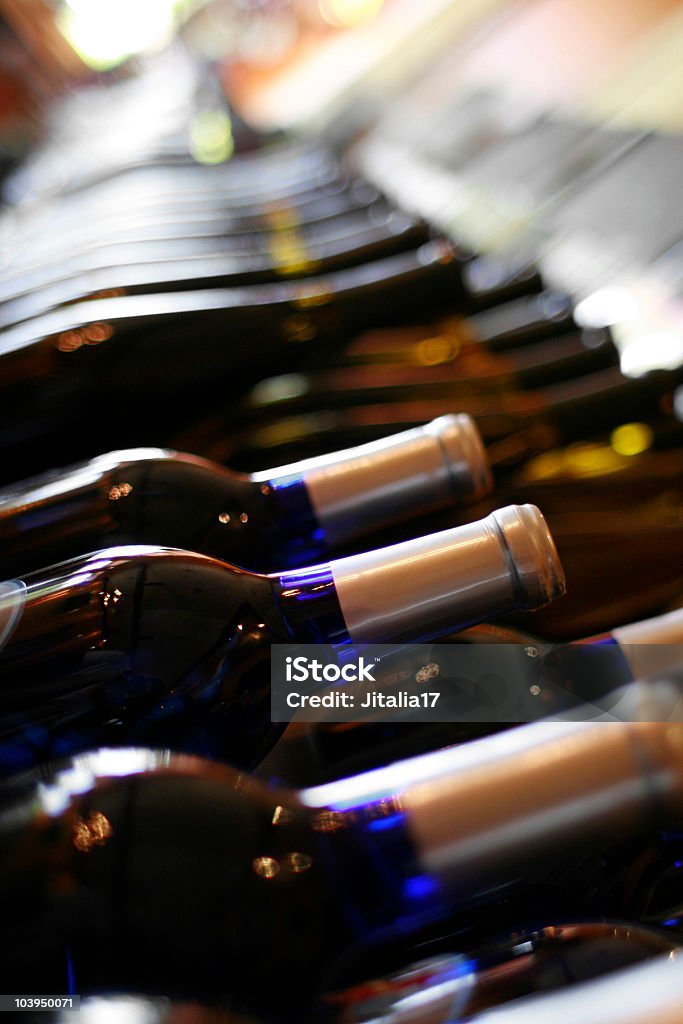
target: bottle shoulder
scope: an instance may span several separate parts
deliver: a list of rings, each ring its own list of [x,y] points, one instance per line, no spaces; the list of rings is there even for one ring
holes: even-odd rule
[[[259,759],[280,732],[269,720],[270,644],[289,640],[289,633],[276,604],[270,579],[200,555],[171,549],[140,546],[103,550],[27,577],[11,633],[0,652],[2,723],[0,730],[0,771],[9,772],[45,759],[96,746],[141,743],[195,752],[245,765]]]

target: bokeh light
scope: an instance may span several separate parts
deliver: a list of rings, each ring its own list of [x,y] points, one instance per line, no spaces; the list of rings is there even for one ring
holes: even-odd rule
[[[216,164],[226,161],[232,156],[234,149],[234,143],[232,131],[232,125],[229,115],[224,111],[216,109],[199,111],[192,120],[190,131],[190,147],[192,156],[199,162],[205,164]]]
[[[319,0],[318,6],[321,17],[329,24],[335,27],[348,28],[370,21],[378,15],[384,6],[384,0]]]
[[[58,15],[58,24],[61,32],[88,66],[98,70],[104,70],[115,66],[132,55],[161,47],[171,39],[175,25],[175,12],[178,5],[177,0],[82,0],[67,0]]]
[[[651,447],[654,436],[652,428],[648,424],[632,422],[620,426],[613,431],[610,438],[613,449],[620,455],[631,456],[642,453]]]

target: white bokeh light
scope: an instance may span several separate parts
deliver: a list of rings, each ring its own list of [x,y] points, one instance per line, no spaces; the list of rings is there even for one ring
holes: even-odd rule
[[[82,0],[67,0],[59,18],[60,30],[88,65],[102,69],[116,65],[129,56],[163,46],[172,37],[174,26],[174,13],[178,0]]]

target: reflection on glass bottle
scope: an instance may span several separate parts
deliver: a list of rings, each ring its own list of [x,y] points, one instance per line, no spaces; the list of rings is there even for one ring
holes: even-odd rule
[[[481,522],[311,567],[261,575],[182,550],[149,547],[109,548],[6,583],[0,596],[0,671],[3,680],[0,727],[0,764],[4,772],[101,744],[157,744],[225,759],[244,766],[258,761],[282,730],[270,718],[271,643],[327,643],[340,650],[358,643],[421,641],[520,606],[536,607],[564,593],[564,577],[542,514],[531,506],[503,508]]]

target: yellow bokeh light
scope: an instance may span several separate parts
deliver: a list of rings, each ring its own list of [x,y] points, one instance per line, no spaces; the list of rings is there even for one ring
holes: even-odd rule
[[[530,460],[524,472],[524,479],[529,482],[538,482],[562,478],[578,479],[609,475],[624,469],[626,462],[614,448],[605,444],[585,442],[578,442],[563,449],[557,449],[541,454]]]
[[[429,366],[438,365],[453,360],[458,353],[461,346],[459,340],[443,335],[422,339],[415,347],[415,359],[421,365]]]
[[[604,475],[615,472],[623,468],[623,463],[618,457],[617,453],[609,446],[597,443],[583,442],[577,442],[566,449],[564,454],[565,472],[575,478],[587,478]]]
[[[234,144],[231,121],[229,115],[225,111],[213,109],[198,112],[193,119],[190,130],[190,147],[193,158],[198,162],[205,164],[215,164],[227,161],[232,155],[234,151]]]
[[[629,423],[620,426],[613,431],[610,438],[612,447],[619,455],[632,456],[642,453],[651,447],[653,440],[653,430],[645,423]]]
[[[564,469],[564,456],[562,450],[555,450],[543,453],[529,460],[523,474],[525,479],[533,481],[537,481],[552,478],[561,474]]]
[[[321,17],[329,24],[335,27],[349,28],[371,20],[379,14],[384,4],[384,0],[319,0],[318,6]]]

